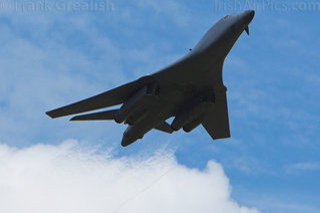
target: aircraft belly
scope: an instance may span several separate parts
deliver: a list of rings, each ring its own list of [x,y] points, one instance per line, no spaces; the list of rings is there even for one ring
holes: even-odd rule
[[[159,80],[160,90],[161,91],[167,94],[177,92],[186,93],[195,92],[207,89],[213,89],[217,81],[218,75],[218,68],[219,70],[218,62],[210,61],[212,62],[207,64],[200,67],[195,67],[192,69],[185,69],[184,72],[178,75],[169,76],[168,78]]]

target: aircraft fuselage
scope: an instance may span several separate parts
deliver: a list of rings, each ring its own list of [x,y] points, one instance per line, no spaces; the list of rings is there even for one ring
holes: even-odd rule
[[[46,112],[49,117],[54,118],[87,112],[121,104],[121,108],[75,116],[70,120],[75,121],[104,120],[113,120],[120,123],[130,124],[124,133],[121,145],[126,147],[141,138],[152,129],[156,129],[168,133],[182,129],[186,132],[190,132],[201,124],[206,130],[213,140],[226,138],[230,138],[230,133],[226,89],[223,83],[222,73],[224,61],[233,46],[244,30],[249,34],[249,30],[248,26],[254,16],[254,11],[246,11],[242,13],[229,15],[220,20],[210,29],[193,49],[187,55],[170,65],[149,76],[145,76],[139,79],[89,98]],[[175,117],[170,126],[166,121],[169,117]]]
[[[254,11],[245,11],[245,13],[229,15],[222,19],[211,28],[200,41],[193,50],[189,52],[186,56],[169,66],[148,77],[152,79],[164,72],[171,72],[172,79],[167,79],[162,81],[161,77],[157,77],[160,90],[158,101],[154,101],[154,103],[144,110],[139,121],[128,127],[123,136],[122,145],[127,146],[144,136],[148,132],[154,128],[160,123],[171,117],[176,116],[189,105],[192,105],[195,99],[211,91],[212,94],[217,94],[220,92],[225,92],[227,88],[223,85],[222,74],[222,67],[226,57],[237,40],[242,33],[248,26],[254,15]]]

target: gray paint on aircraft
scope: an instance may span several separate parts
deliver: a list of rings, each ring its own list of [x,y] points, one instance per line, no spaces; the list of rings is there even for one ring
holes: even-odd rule
[[[122,104],[120,109],[76,116],[70,120],[75,121],[100,120],[114,120],[121,124],[123,122],[129,125],[123,136],[122,142],[122,146],[127,146],[140,139],[153,128],[164,132],[171,133],[182,128],[187,132],[191,131],[201,123],[213,139],[218,139],[230,137],[226,89],[223,83],[222,74],[224,61],[230,51],[241,34],[245,31],[249,35],[249,25],[255,14],[254,10],[249,10],[242,13],[229,15],[224,17],[211,28],[194,48],[189,50],[189,53],[176,62],[166,67],[151,75],[143,77],[137,80],[82,101],[47,112],[51,118],[55,118],[68,115],[76,114]],[[165,121],[171,117],[176,117],[171,125]]]

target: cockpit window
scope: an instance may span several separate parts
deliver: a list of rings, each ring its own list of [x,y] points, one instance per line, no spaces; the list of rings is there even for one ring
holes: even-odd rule
[[[228,15],[223,18],[225,20],[226,20],[232,16],[230,15]]]

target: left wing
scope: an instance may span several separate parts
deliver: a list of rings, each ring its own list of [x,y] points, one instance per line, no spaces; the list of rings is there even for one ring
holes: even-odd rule
[[[142,77],[142,78],[124,85],[108,91],[90,98],[65,106],[45,113],[52,118],[55,118],[85,112],[99,109],[123,103],[126,100],[136,91],[145,85],[152,79],[148,77]]]
[[[120,110],[108,110],[110,111],[106,111],[95,113],[82,115],[71,118],[70,121],[97,121],[110,120],[114,120],[115,116],[115,114]],[[165,121],[155,127],[154,129],[171,134],[173,133],[173,130],[169,124]]]
[[[96,121],[103,120],[114,120],[115,116],[115,114],[120,110],[112,110],[108,111],[105,111],[96,113],[88,114],[77,116],[74,117],[69,120],[71,121],[91,121],[98,120]]]
[[[141,88],[146,85],[155,81],[159,82],[174,81],[173,79],[180,78],[180,74],[176,71],[182,70],[182,65],[191,55],[187,55],[173,64],[149,76],[145,76],[137,80],[108,91],[87,99],[65,106],[45,113],[52,118],[56,118],[69,115],[81,113],[94,110],[100,109],[111,106],[121,104],[127,100],[133,94]]]

